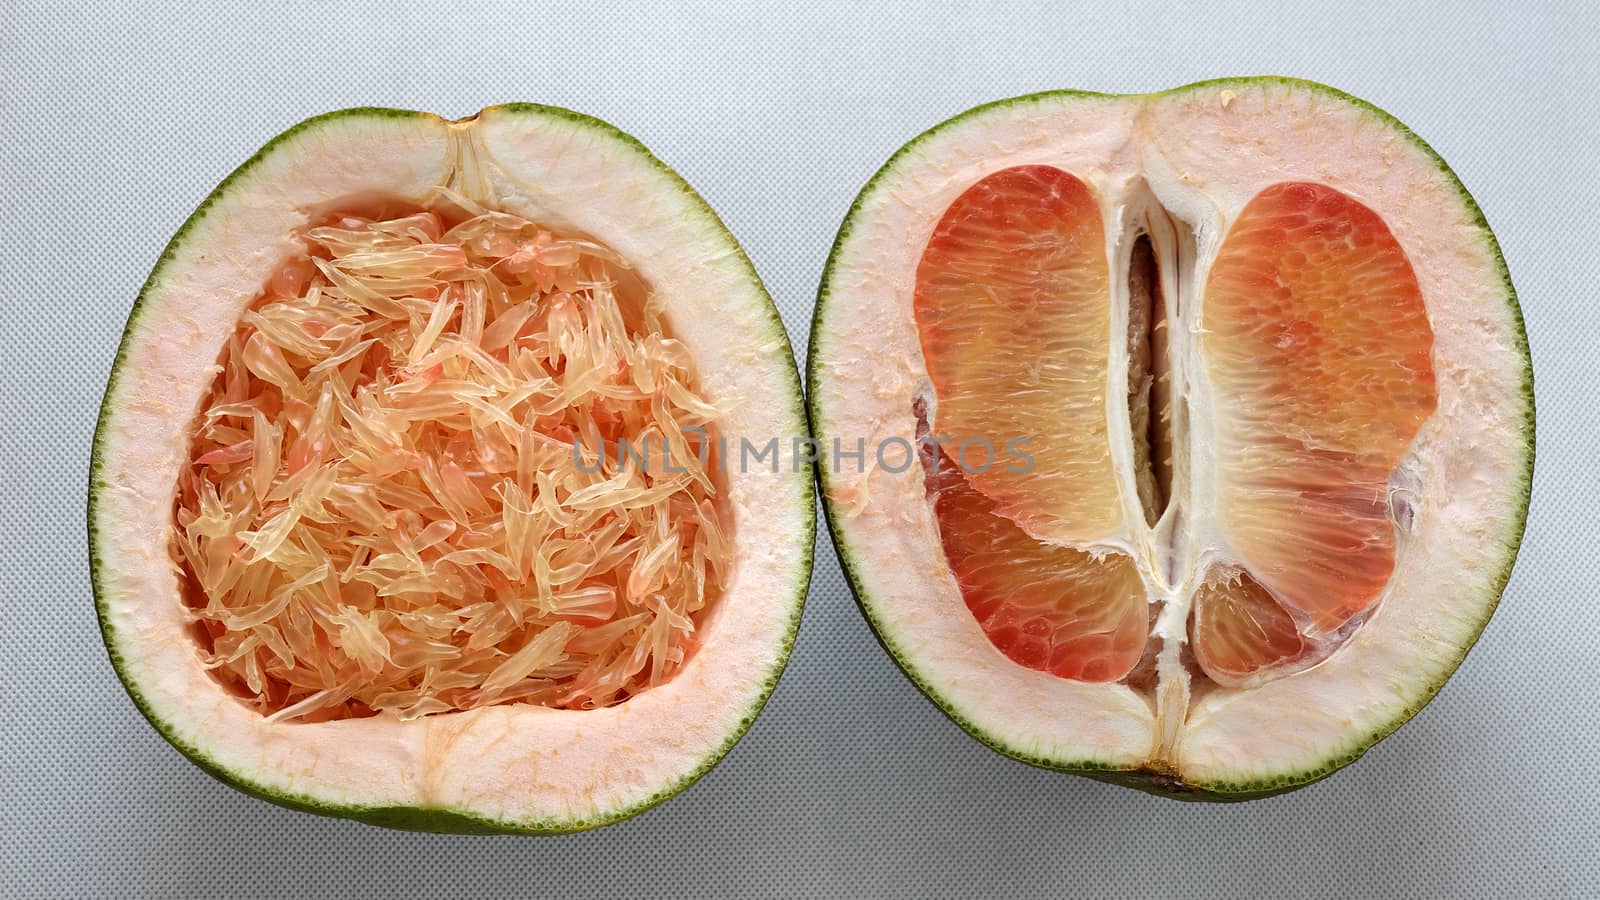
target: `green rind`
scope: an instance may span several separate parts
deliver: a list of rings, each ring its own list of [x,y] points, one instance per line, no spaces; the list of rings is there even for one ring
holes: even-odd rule
[[[878,641],[910,681],[950,720],[997,753],[1036,767],[1075,774],[1161,796],[1199,802],[1239,802],[1286,793],[1325,779],[1356,760],[1416,715],[1436,695],[1476,643],[1493,614],[1511,574],[1524,532],[1531,498],[1536,439],[1533,365],[1523,316],[1503,254],[1484,213],[1460,179],[1430,145],[1392,115],[1373,104],[1332,87],[1312,81],[1279,76],[1211,78],[1147,96],[1172,96],[1197,89],[1274,84],[1326,94],[1367,112],[1421,149],[1449,182],[1483,234],[1514,319],[1516,345],[1525,361],[1522,388],[1526,411],[1524,423],[1527,457],[1519,475],[1514,534],[1508,543],[1482,617],[1454,661],[1436,682],[1430,682],[1396,717],[1311,769],[1270,780],[1189,784],[1164,773],[1127,768],[1095,760],[1056,760],[1039,757],[1008,745],[1005,738],[982,729],[961,715],[957,707],[915,674],[905,650],[894,645],[867,600],[857,571],[860,567],[838,523],[829,492],[827,467],[819,463],[817,470],[826,520],[843,570],[857,604]],[[880,181],[890,174],[900,159],[939,132],[996,108],[1072,97],[1109,99],[1127,95],[1058,89],[981,104],[925,130],[895,152],[862,188],[845,215],[825,265],[814,310],[806,363],[807,412],[813,435],[823,440],[815,387],[819,374],[818,336],[828,309],[831,281],[842,248],[848,241],[859,212]]]
[[[91,581],[100,629],[113,669],[139,711],[168,743],[209,775],[244,793],[293,810],[350,819],[393,829],[458,834],[562,834],[598,828],[638,815],[681,793],[717,765],[743,737],[770,698],[788,662],[797,637],[814,561],[816,495],[809,462],[802,473],[805,510],[800,582],[774,666],[763,681],[756,700],[727,739],[690,772],[646,800],[589,818],[506,822],[458,810],[433,807],[374,807],[328,803],[309,796],[280,791],[254,781],[249,774],[226,769],[197,747],[179,738],[173,728],[160,718],[129,673],[107,613],[104,584],[105,562],[99,549],[100,528],[97,511],[100,492],[109,486],[102,476],[106,427],[113,417],[112,399],[146,303],[193,229],[234,184],[293,137],[338,120],[354,118],[437,119],[432,113],[376,107],[355,107],[310,117],[276,136],[231,173],[192,212],[162,252],[134,302],[119,343],[101,405],[90,458],[87,518]],[[634,137],[604,121],[569,109],[532,103],[508,103],[483,110],[564,119],[612,138],[639,154],[642,161],[664,172],[727,238],[754,287],[761,293],[769,326],[788,349],[791,410],[795,422],[804,420],[803,393],[791,343],[774,303],[746,253],[716,212],[681,176]]]

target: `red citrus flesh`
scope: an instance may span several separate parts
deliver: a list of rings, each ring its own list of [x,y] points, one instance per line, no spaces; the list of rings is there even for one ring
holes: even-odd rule
[[[1297,660],[1310,649],[1298,631],[1294,620],[1270,593],[1248,574],[1241,572],[1233,578],[1202,584],[1196,597],[1192,639],[1196,659],[1203,671],[1223,680],[1243,679],[1260,670]]]
[[[935,432],[946,449],[929,481],[946,556],[969,608],[994,646],[1018,664],[1080,681],[1112,681],[1126,676],[1143,654],[1149,628],[1146,592],[1132,560],[1121,553],[1098,557],[1064,545],[1099,540],[1119,528],[1120,509],[1106,423],[1106,382],[1110,347],[1110,293],[1104,229],[1097,202],[1082,180],[1050,166],[1002,169],[968,189],[945,212],[925,250],[917,272],[915,310],[926,364],[937,401]],[[1031,465],[1003,452],[1015,437]]]
[[[1374,605],[1395,568],[1396,532],[1388,503],[1390,478],[1437,403],[1431,331],[1418,282],[1402,247],[1376,213],[1337,190],[1314,183],[1284,183],[1268,187],[1251,200],[1231,227],[1209,276],[1203,302],[1201,348],[1214,393],[1219,525],[1253,580],[1215,586],[1197,595],[1194,646],[1205,669],[1236,676],[1281,659],[1289,643],[1277,625],[1253,631],[1242,623],[1262,621],[1268,599],[1278,602],[1305,636],[1331,635]]]
[[[1086,185],[1071,174],[1046,166],[1025,166],[998,171],[969,188],[947,209],[926,247],[916,274],[915,313],[927,369],[937,400],[935,433],[962,451],[964,460],[984,452],[982,441],[1002,456],[1007,441],[1023,439],[1016,447],[1032,457],[1031,471],[1007,464],[965,473],[969,483],[1035,538],[1062,543],[1093,541],[1114,533],[1120,519],[1115,473],[1110,459],[1106,417],[1106,376],[1110,347],[1110,292],[1104,228],[1096,200]]]
[[[1377,601],[1395,566],[1396,533],[1389,505],[1389,480],[1436,403],[1431,332],[1419,286],[1403,249],[1376,213],[1334,188],[1285,182],[1259,192],[1234,222],[1207,279],[1199,341],[1213,391],[1218,524],[1237,564],[1209,574],[1196,594],[1191,636],[1200,668],[1221,681],[1239,681],[1258,671],[1309,659]],[[1095,197],[1082,180],[1050,166],[1025,166],[995,172],[965,191],[940,219],[917,270],[914,310],[936,405],[934,432],[944,444],[947,471],[929,477],[946,558],[968,605],[993,644],[1017,663],[1079,680],[1115,680],[1127,674],[1143,654],[1148,630],[1147,595],[1131,558],[1115,553],[1097,556],[1081,549],[1116,533],[1123,523],[1105,413],[1112,325],[1104,226]],[[955,467],[972,440],[996,444],[1021,437],[1033,466]]]
[[[1119,553],[1097,558],[1089,553],[1039,542],[997,511],[994,504],[969,485],[952,460],[945,455],[927,478],[945,552],[965,603],[992,644],[1016,664],[1072,679],[1092,682],[1120,680],[1139,662],[1147,640],[1149,617],[1146,590],[1131,559]]]

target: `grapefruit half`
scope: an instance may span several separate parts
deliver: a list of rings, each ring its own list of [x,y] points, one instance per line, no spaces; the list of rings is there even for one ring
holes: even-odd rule
[[[1337,770],[1416,713],[1460,663],[1496,606],[1522,537],[1534,456],[1531,368],[1518,306],[1497,245],[1474,201],[1435,153],[1391,116],[1328,87],[1287,79],[1230,79],[1140,97],[1051,92],[982,106],[927,131],[893,156],[860,194],[842,226],[821,286],[809,357],[809,401],[830,525],[865,617],[912,680],[966,730],[1005,755],[1190,798],[1242,799],[1299,787]],[[919,465],[901,472],[829,449],[890,442],[916,445]]]
[[[288,806],[395,827],[444,831],[562,832],[611,823],[661,802],[705,773],[746,730],[774,687],[793,642],[808,581],[815,510],[810,468],[723,467],[717,447],[799,433],[804,425],[797,370],[776,311],[740,247],[703,200],[638,142],[596,119],[551,107],[509,104],[455,122],[407,110],[353,109],[310,119],[278,137],[226,179],[177,232],[135,302],[103,403],[89,487],[90,551],[99,618],[113,665],[141,712],[185,755],[232,786]]]

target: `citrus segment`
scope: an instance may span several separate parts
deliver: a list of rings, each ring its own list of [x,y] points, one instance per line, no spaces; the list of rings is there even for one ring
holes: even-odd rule
[[[1247,573],[1241,572],[1232,578],[1203,584],[1195,596],[1191,639],[1199,667],[1214,679],[1225,682],[1241,679],[1263,669],[1293,661],[1302,656],[1307,647],[1293,619],[1264,587]]]
[[[1388,503],[1388,481],[1436,404],[1433,338],[1419,286],[1406,253],[1377,214],[1334,188],[1305,182],[1271,185],[1251,200],[1231,227],[1210,273],[1203,301],[1201,345],[1214,393],[1219,526],[1251,575],[1295,616],[1303,634],[1329,634],[1374,604],[1393,571],[1397,538]]]
[[[795,640],[811,567],[815,514],[810,466],[722,465],[725,445],[806,434],[801,388],[782,322],[747,257],[702,197],[630,135],[569,109],[511,103],[452,122],[421,112],[361,107],[314,117],[275,137],[209,194],[166,246],[131,311],[106,390],[88,473],[89,569],[108,657],[135,706],[176,749],[218,780],[289,808],[415,831],[554,833],[596,828],[655,806],[697,781],[743,736],[772,692]]]
[[[965,473],[972,486],[1035,538],[1065,542],[1093,541],[1113,533],[1120,523],[1116,478],[1109,452],[1106,405],[1111,310],[1104,227],[1095,197],[1081,179],[1049,166],[1025,166],[996,171],[969,188],[944,213],[923,253],[916,275],[915,315],[926,366],[937,401],[935,434],[976,454],[983,441],[1000,457],[1009,442],[1032,460],[1030,465],[973,466]]]
[[[1074,549],[1050,545],[1032,538],[1012,521],[996,513],[995,504],[969,485],[949,456],[923,458],[943,547],[964,601],[993,645],[1015,663],[1065,678],[1095,682],[1119,680],[1139,662],[1147,640],[1149,620],[1146,592],[1132,559],[1116,552],[1099,557]]]

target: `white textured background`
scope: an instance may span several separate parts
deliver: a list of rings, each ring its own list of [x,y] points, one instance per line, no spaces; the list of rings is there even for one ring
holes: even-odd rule
[[[707,6],[514,3],[441,16],[452,5],[265,3],[234,9],[97,2],[75,9],[0,1],[0,658],[0,894],[9,897],[834,897],[1600,897],[1597,670],[1597,398],[1600,19],[1579,5],[1368,4],[1275,14],[1259,6],[994,4]],[[855,192],[892,151],[922,129],[982,101],[1055,87],[1144,92],[1224,74],[1284,73],[1329,82],[1385,107],[1432,142],[1476,195],[1500,237],[1527,316],[1539,381],[1539,464],[1527,542],[1501,609],[1452,683],[1414,722],[1335,778],[1286,797],[1227,807],[1187,806],[1006,761],[966,737],[908,685],[869,635],[823,536],[803,630],[790,668],[763,717],[725,762],[688,793],[635,820],[597,832],[555,839],[466,838],[396,833],[284,811],[216,784],[161,741],[124,696],[99,643],[86,570],[84,488],[96,408],[128,307],[165,241],[219,180],[269,138],[306,116],[349,105],[389,105],[463,116],[491,103],[522,99],[574,107],[634,133],[706,195],[750,253],[803,350],[815,288],[832,236]]]

